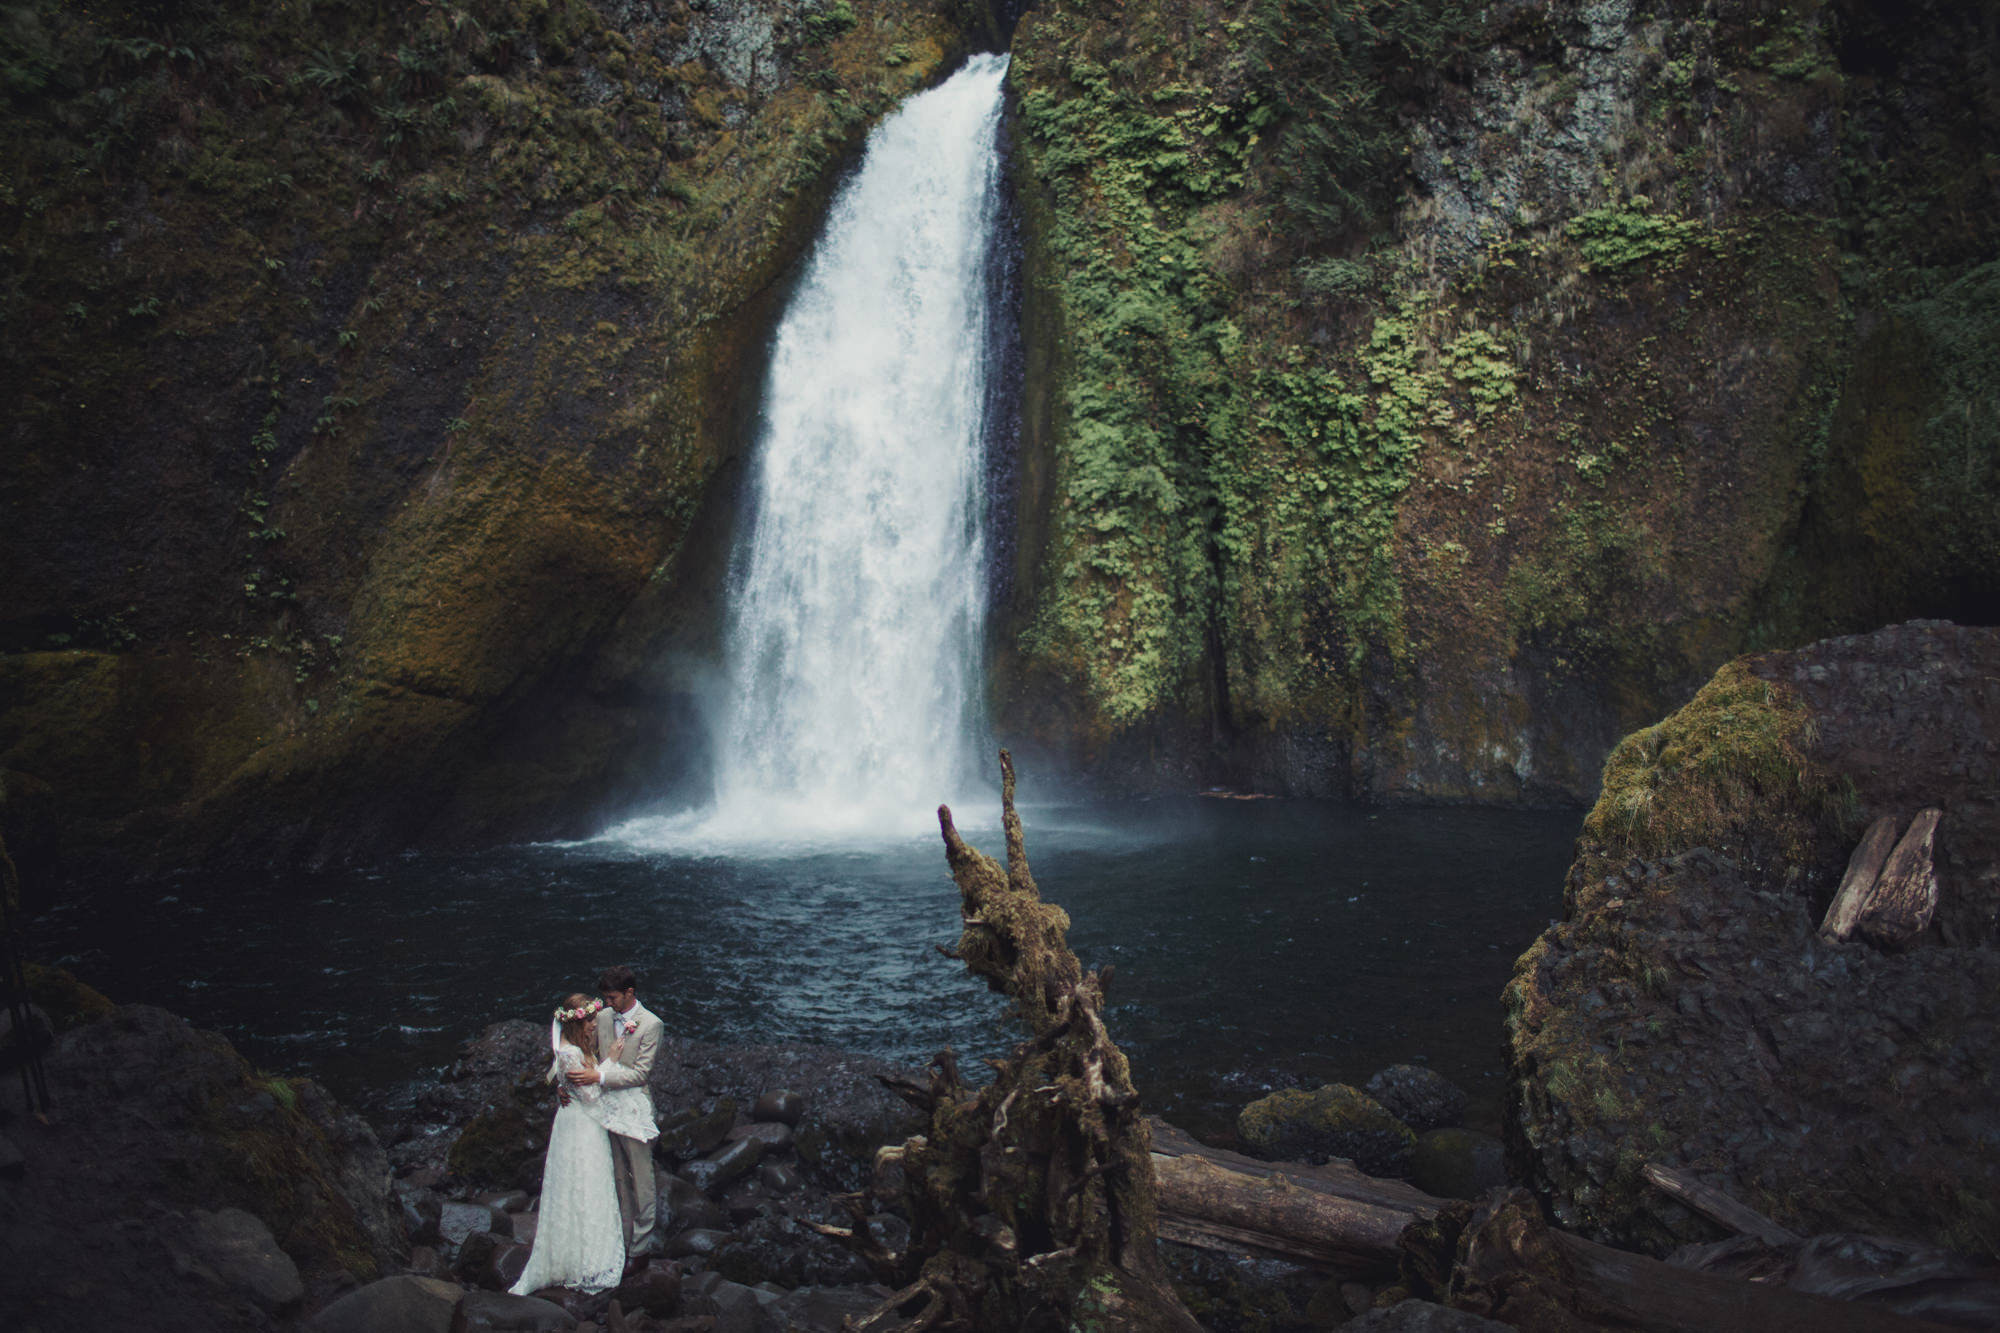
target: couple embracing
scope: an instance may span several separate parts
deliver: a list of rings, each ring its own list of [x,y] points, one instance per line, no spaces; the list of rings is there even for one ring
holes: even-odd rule
[[[569,1287],[594,1294],[618,1285],[630,1260],[657,1253],[655,1182],[651,1145],[658,1133],[648,1084],[661,1041],[662,1023],[636,1000],[636,977],[628,966],[606,968],[598,978],[599,998],[573,993],[556,1009],[551,1025],[552,1062],[546,1078],[557,1086],[560,1104],[551,1129],[533,1246],[523,1274],[510,1290],[520,1295],[550,1287]]]

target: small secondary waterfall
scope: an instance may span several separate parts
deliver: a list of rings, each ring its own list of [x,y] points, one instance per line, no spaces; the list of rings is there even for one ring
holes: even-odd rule
[[[982,427],[988,393],[988,264],[999,204],[997,137],[1005,56],[979,55],[943,85],[913,98],[872,133],[860,169],[839,191],[814,254],[778,330],[765,386],[748,527],[736,556],[727,644],[727,695],[715,720],[715,808],[689,820],[667,822],[698,836],[906,831],[928,821],[939,800],[962,797],[978,783],[980,664],[986,605]]]

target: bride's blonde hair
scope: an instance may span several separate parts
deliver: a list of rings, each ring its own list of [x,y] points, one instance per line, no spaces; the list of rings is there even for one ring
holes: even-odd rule
[[[566,1020],[561,1024],[561,1032],[564,1039],[577,1047],[594,1061],[598,1057],[595,1013],[588,1017]],[[595,997],[579,993],[572,993],[564,1001],[560,1008],[573,1011],[588,1007]]]

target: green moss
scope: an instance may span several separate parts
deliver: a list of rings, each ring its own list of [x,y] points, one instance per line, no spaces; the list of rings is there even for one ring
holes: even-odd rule
[[[1785,685],[1756,676],[1746,659],[1728,663],[1685,707],[1661,723],[1628,736],[1615,747],[1605,765],[1602,794],[1585,821],[1585,834],[1599,843],[1608,862],[1704,846],[1720,851],[1741,848],[1753,830],[1797,856],[1824,817],[1842,810],[1843,789],[1809,757],[1815,731],[1809,715]]]
[[[48,1013],[57,1033],[107,1018],[115,1012],[116,1006],[111,1000],[64,969],[29,962],[24,969],[30,1000]]]
[[[1698,221],[1651,212],[1650,200],[1638,196],[1624,205],[1591,210],[1568,221],[1564,231],[1576,243],[1587,266],[1597,271],[1614,272],[1629,269],[1649,261],[1672,261],[1696,243],[1714,244],[1713,234]]]

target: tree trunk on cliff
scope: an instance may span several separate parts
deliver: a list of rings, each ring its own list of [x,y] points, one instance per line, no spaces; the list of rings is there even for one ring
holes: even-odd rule
[[[1156,1206],[1149,1126],[1141,1116],[1126,1059],[1109,1037],[1100,1016],[1110,972],[1085,974],[1064,940],[1069,918],[1059,907],[1041,901],[1028,867],[1009,756],[1001,752],[1006,869],[961,839],[945,806],[938,811],[949,864],[962,896],[963,933],[951,954],[1007,997],[1033,1033],[976,1093],[963,1085],[948,1051],[932,1062],[929,1085],[891,1084],[929,1116],[928,1132],[880,1155],[880,1175],[901,1178],[896,1190],[912,1224],[909,1252],[895,1255],[867,1245],[860,1198],[849,1196],[857,1224],[850,1235],[883,1276],[902,1288],[854,1327],[864,1331],[886,1326],[893,1311],[915,1315],[914,1329],[1058,1331],[1070,1328],[1198,1333],[1200,1327],[1177,1299],[1156,1250]]]

